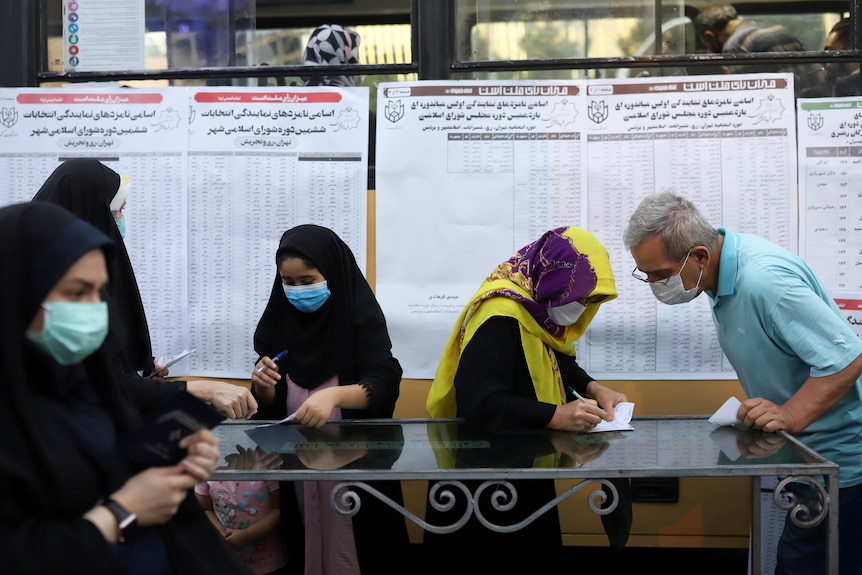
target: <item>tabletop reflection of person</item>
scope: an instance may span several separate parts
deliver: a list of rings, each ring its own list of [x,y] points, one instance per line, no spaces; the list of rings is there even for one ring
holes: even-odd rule
[[[309,469],[374,469],[391,468],[401,455],[404,443],[403,429],[399,424],[392,425],[372,426],[358,425],[352,426],[348,434],[343,425],[331,425],[320,428],[306,428],[301,431],[308,441],[308,446],[298,446],[296,453],[298,460]],[[324,441],[330,441],[330,447],[323,445]]]
[[[268,453],[264,451],[258,446],[254,448],[245,448],[240,445],[235,445],[237,453],[227,454],[225,457],[226,464],[216,468],[222,470],[279,469],[284,461],[278,453]]]
[[[404,443],[403,428],[397,423],[375,425],[347,422],[326,424],[320,427],[310,427],[293,424],[268,426],[251,430],[247,433],[259,446],[255,449],[266,458],[277,456],[283,462],[278,466],[285,469],[303,468],[322,470],[346,468],[385,469],[391,468],[401,455]]]
[[[738,435],[737,440],[737,447],[744,458],[749,459],[758,459],[770,457],[776,455],[786,444],[786,439],[781,435],[774,433],[769,433],[752,429],[748,429]]]
[[[565,467],[569,465],[579,467],[598,459],[605,453],[610,446],[610,440],[622,437],[620,432],[606,432],[594,435],[582,435],[556,431],[551,431],[547,436],[556,451],[561,454],[560,466]]]
[[[306,467],[310,469],[329,470],[342,468],[354,462],[368,454],[368,447],[366,442],[353,439],[345,445],[338,445],[337,448],[327,447],[324,443],[341,441],[340,427],[331,426],[322,428],[308,428],[302,432],[308,441],[308,445],[302,446],[297,446],[296,455],[299,461]]]

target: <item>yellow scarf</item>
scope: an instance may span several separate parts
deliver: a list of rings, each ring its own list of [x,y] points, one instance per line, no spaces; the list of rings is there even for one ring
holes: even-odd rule
[[[496,316],[512,317],[518,321],[523,349],[530,375],[534,385],[538,401],[558,405],[563,403],[565,395],[558,365],[553,350],[571,356],[575,356],[575,342],[584,332],[596,313],[600,303],[590,303],[577,322],[567,327],[562,338],[553,337],[518,301],[498,294],[502,290],[511,291],[531,300],[535,297],[517,284],[506,279],[491,279],[484,282],[462,311],[448,339],[426,402],[426,408],[430,416],[436,418],[455,417],[457,411],[455,398],[454,377],[463,351],[481,325],[490,318]],[[579,228],[569,227],[563,235],[569,238],[580,253],[587,255],[597,276],[597,284],[590,296],[604,296],[601,303],[616,298],[617,294],[607,251],[592,234]]]

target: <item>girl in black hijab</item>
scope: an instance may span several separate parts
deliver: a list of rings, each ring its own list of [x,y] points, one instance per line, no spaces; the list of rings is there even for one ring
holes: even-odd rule
[[[108,264],[109,280],[108,290],[110,295],[109,303],[112,336],[120,338],[118,343],[122,350],[121,358],[126,372],[139,372],[150,373],[155,369],[147,321],[134,271],[118,227],[111,212],[110,205],[120,186],[120,175],[95,159],[69,159],[59,166],[47,179],[33,198],[33,201],[45,201],[61,205],[79,218],[91,224],[113,241],[115,256]]]
[[[203,573],[250,573],[238,557],[212,529],[193,497],[186,496],[195,483],[209,478],[218,458],[218,438],[206,429],[185,438],[180,445],[188,451],[178,466],[134,469],[117,454],[122,441],[143,421],[110,367],[103,343],[108,328],[109,312],[100,295],[108,278],[107,264],[115,247],[109,238],[60,207],[45,203],[24,203],[0,208],[0,264],[8,281],[0,282],[0,415],[0,562],[8,573],[192,574]]]
[[[254,346],[259,358],[251,374],[252,388],[260,405],[258,418],[282,419],[290,413],[299,424],[321,427],[328,419],[391,418],[399,392],[402,369],[391,353],[391,343],[382,310],[348,246],[331,230],[316,225],[300,225],[283,233],[275,258],[277,270],[268,302],[254,334]],[[339,516],[329,507],[330,482],[300,482],[282,487],[282,519],[292,567],[301,567],[303,558],[305,575],[355,573],[384,574],[403,570],[402,558],[409,545],[404,518],[370,495],[363,498],[361,509],[352,519]],[[375,487],[402,505],[403,501],[399,482],[379,482]],[[298,513],[296,495],[303,498],[303,513]],[[329,527],[320,528],[321,518]]]
[[[66,161],[54,170],[34,197],[33,202],[49,202],[62,206],[106,235],[113,241],[115,256],[108,264],[109,280],[106,291],[106,298],[110,311],[110,329],[106,343],[122,383],[128,387],[140,409],[145,412],[158,406],[170,395],[179,389],[184,389],[217,407],[227,418],[247,418],[257,409],[256,402],[246,388],[225,382],[204,380],[154,382],[139,376],[138,372],[148,375],[161,367],[154,365],[151,342],[145,313],[134,271],[121,234],[111,209],[112,201],[119,209],[123,205],[118,195],[121,185],[121,176],[94,158],[79,158]],[[160,375],[167,375],[166,370]]]

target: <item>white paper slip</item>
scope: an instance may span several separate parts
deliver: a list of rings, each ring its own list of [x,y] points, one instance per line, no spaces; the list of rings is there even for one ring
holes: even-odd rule
[[[630,424],[633,414],[635,404],[630,402],[621,402],[614,407],[614,421],[606,421],[602,420],[596,427],[589,431],[591,433],[597,432],[635,430]]]
[[[736,397],[732,396],[709,418],[709,422],[717,426],[733,425],[739,423],[737,419],[737,413],[741,403]]]
[[[294,415],[289,415],[283,419],[274,423],[270,423],[262,424],[255,426],[255,428],[262,428],[285,423],[290,422],[294,420]]]
[[[176,354],[163,356],[157,359],[154,363],[158,366],[162,366],[160,370],[168,368],[196,351],[196,347],[190,350],[186,349]],[[146,376],[148,378],[153,376],[158,372],[154,372]]]

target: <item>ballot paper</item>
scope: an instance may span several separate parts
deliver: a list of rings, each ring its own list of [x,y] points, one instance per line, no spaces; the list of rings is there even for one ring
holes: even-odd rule
[[[723,426],[738,424],[737,415],[741,403],[736,397],[732,396],[709,418],[709,422],[717,426]]]
[[[589,433],[599,432],[635,430],[630,424],[633,415],[634,403],[628,402],[621,402],[614,407],[614,421],[607,421],[603,420],[594,428]]]
[[[186,349],[176,354],[163,356],[159,358],[154,362],[156,366],[160,366],[159,371],[168,368],[196,351],[196,347],[191,349],[192,350]],[[153,377],[158,371],[154,371],[146,376],[148,378]]]

